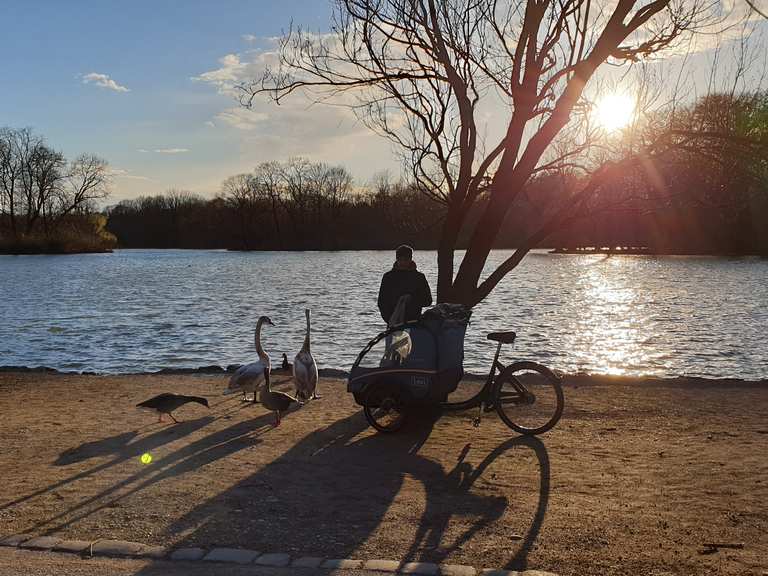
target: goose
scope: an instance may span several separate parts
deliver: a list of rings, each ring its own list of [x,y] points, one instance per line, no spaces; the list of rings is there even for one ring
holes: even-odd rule
[[[295,398],[286,393],[278,391],[272,391],[270,385],[270,369],[265,369],[263,374],[265,381],[265,385],[259,392],[259,400],[262,405],[269,410],[274,412],[276,417],[274,428],[281,424],[281,413],[287,410],[292,402],[296,402]]]
[[[180,395],[171,393],[163,393],[136,405],[138,408],[151,410],[158,413],[158,422],[162,422],[163,414],[168,414],[174,422],[178,423],[172,413],[173,411],[190,402],[196,402],[209,408],[208,400],[204,397]]]
[[[231,394],[239,391],[243,391],[243,402],[247,399],[246,392],[253,392],[253,403],[257,402],[256,390],[264,384],[264,370],[271,370],[271,363],[269,355],[263,349],[261,343],[261,331],[264,324],[274,327],[274,324],[268,316],[261,316],[257,322],[255,330],[255,345],[256,351],[259,357],[259,361],[244,365],[237,369],[230,379],[228,387],[223,394]]]
[[[316,363],[310,351],[310,310],[305,308],[306,324],[306,333],[304,342],[301,350],[295,357],[293,365],[293,373],[296,389],[296,397],[299,402],[305,402],[314,398],[320,398],[316,391],[318,380],[318,371]]]

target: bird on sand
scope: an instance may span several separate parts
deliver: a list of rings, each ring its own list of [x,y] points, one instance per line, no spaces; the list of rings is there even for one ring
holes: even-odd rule
[[[284,392],[271,390],[270,385],[270,374],[269,370],[264,370],[265,386],[259,391],[259,400],[262,405],[269,410],[275,413],[275,421],[274,428],[281,424],[281,412],[286,411],[293,402],[297,399]]]
[[[286,371],[290,369],[290,365],[288,361],[287,355],[284,352],[282,355],[282,361],[281,368]]]
[[[256,390],[264,384],[264,370],[271,370],[271,361],[269,356],[264,350],[261,344],[261,331],[264,324],[274,327],[274,324],[268,316],[261,316],[257,321],[254,338],[256,351],[260,359],[255,362],[244,365],[237,369],[230,379],[228,387],[223,394],[231,394],[240,391],[243,393],[243,400],[246,401],[246,392],[254,392],[253,401],[255,404],[257,400]]]
[[[163,393],[136,405],[138,408],[150,410],[158,413],[158,422],[162,422],[163,415],[168,414],[174,422],[178,423],[172,413],[173,411],[190,402],[198,403],[209,408],[208,400],[203,397],[182,395],[170,393]]]
[[[306,402],[311,399],[320,398],[316,391],[318,380],[318,369],[314,358],[310,349],[310,331],[311,327],[310,318],[310,309],[305,309],[306,323],[306,328],[305,339],[302,348],[295,357],[293,365],[293,373],[296,389],[296,397],[301,402]]]

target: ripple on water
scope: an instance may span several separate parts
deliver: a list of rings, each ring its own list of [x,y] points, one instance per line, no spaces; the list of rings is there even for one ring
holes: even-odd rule
[[[46,365],[57,368],[115,372],[153,371],[165,367],[237,364],[254,359],[253,330],[258,315],[268,314],[277,325],[264,331],[265,348],[277,359],[284,351],[290,358],[300,349],[304,335],[303,307],[313,308],[313,350],[321,367],[349,368],[361,347],[383,327],[375,303],[381,273],[391,267],[390,252],[278,253],[232,253],[220,251],[175,251],[127,250],[93,259],[86,255],[55,258],[0,257],[0,294],[13,296],[0,298],[0,365]],[[538,359],[561,370],[635,374],[759,378],[768,376],[768,350],[763,341],[768,329],[768,260],[670,257],[563,255],[534,252],[474,312],[466,337],[465,369],[476,374],[486,372],[495,348],[484,336],[490,330],[513,329],[519,333],[514,352],[506,347],[506,358]],[[435,253],[417,252],[417,264],[435,287]],[[489,268],[509,256],[509,251],[495,251],[489,259]]]

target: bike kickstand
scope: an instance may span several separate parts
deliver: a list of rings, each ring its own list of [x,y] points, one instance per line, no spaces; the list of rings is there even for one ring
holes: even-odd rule
[[[482,415],[485,407],[485,403],[483,402],[482,402],[479,407],[478,415],[474,418],[473,417],[472,423],[475,428],[479,427],[481,422]]]

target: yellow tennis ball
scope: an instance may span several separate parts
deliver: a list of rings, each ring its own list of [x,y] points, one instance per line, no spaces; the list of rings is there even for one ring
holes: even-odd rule
[[[149,453],[145,453],[141,455],[140,459],[143,464],[150,464],[152,461],[152,455]]]

